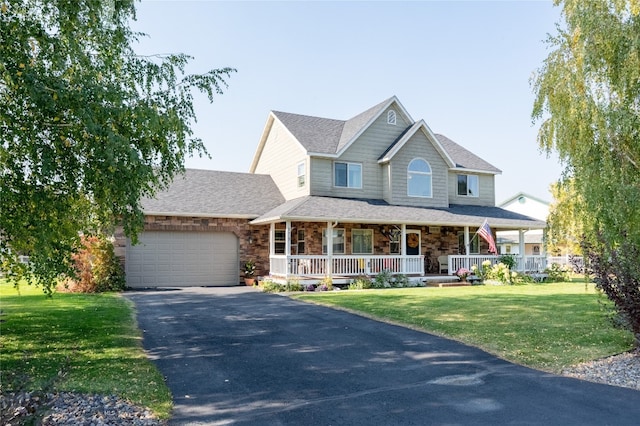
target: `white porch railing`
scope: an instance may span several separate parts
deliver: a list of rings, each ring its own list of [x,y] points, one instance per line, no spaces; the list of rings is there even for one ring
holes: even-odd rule
[[[414,274],[424,275],[424,256],[378,255],[332,255],[331,270],[329,272],[329,257],[324,255],[271,255],[270,260],[270,274],[278,276],[290,276],[323,277],[330,273],[334,276],[344,276],[375,275],[384,270],[388,270],[393,274],[415,275]]]
[[[463,268],[470,270],[473,265],[481,266],[484,261],[489,260],[493,266],[499,262],[500,256],[490,255],[448,255],[449,274],[454,274],[458,269]],[[514,256],[516,260],[515,271],[527,273],[532,272],[542,272],[546,269],[547,261],[546,256],[518,256]]]

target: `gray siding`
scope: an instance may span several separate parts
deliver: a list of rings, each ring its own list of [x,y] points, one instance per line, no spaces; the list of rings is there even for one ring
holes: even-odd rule
[[[368,198],[379,199],[384,198],[383,186],[385,182],[383,170],[385,166],[378,164],[377,160],[410,124],[398,111],[396,125],[387,124],[387,110],[385,110],[374,123],[366,129],[352,145],[337,159],[312,159],[312,180],[311,195],[357,198]],[[333,187],[333,165],[335,161],[358,163],[362,164],[362,176],[363,184],[361,189],[341,188]]]
[[[479,197],[457,196],[457,174],[466,174],[470,175],[472,173],[466,173],[453,171],[449,171],[449,198],[451,204],[456,204],[480,206],[495,206],[495,176],[491,174],[476,174],[479,178]]]
[[[309,169],[308,158],[305,151],[300,145],[281,124],[278,120],[275,120],[266,141],[258,163],[255,169],[255,174],[269,174],[285,198],[287,200],[300,197],[309,194]],[[306,167],[306,184],[302,187],[298,187],[297,165],[302,161],[305,161]]]
[[[448,207],[449,203],[447,186],[448,176],[448,166],[423,132],[419,131],[411,138],[393,158],[391,162],[391,199],[387,201],[394,204],[423,207]],[[409,197],[407,194],[407,170],[409,163],[415,158],[422,158],[428,162],[432,171],[432,198]]]

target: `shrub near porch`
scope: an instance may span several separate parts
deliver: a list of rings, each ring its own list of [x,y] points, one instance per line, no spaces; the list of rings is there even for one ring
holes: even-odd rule
[[[608,302],[596,292],[592,284],[576,283],[555,283],[512,286],[488,286],[441,288],[414,288],[291,294],[294,298],[316,303],[345,308],[371,315],[377,318],[407,324],[429,332],[451,338],[480,348],[516,363],[557,373],[565,367],[632,349],[633,339],[629,331],[614,328],[609,320],[609,311],[602,306]]]

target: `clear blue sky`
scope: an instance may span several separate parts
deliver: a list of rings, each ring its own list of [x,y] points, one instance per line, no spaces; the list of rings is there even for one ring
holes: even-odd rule
[[[199,72],[228,66],[239,69],[228,81],[230,87],[210,105],[204,97],[197,97],[195,133],[204,141],[212,159],[194,158],[187,160],[187,167],[247,172],[270,110],[274,110],[346,120],[395,94],[415,120],[424,119],[434,132],[443,134],[480,156],[503,171],[496,179],[496,203],[501,202],[520,191],[551,201],[548,187],[560,177],[561,167],[556,158],[540,153],[536,140],[539,123],[533,124],[530,116],[534,97],[529,80],[549,53],[544,40],[560,19],[560,10],[547,1],[302,2],[279,2],[163,1],[145,0],[137,5],[137,20],[132,27],[149,35],[135,48],[140,54],[183,53],[194,56],[188,71]]]

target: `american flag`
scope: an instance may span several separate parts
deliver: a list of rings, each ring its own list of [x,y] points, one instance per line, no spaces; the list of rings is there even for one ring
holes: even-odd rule
[[[490,227],[486,218],[484,222],[480,227],[477,232],[480,236],[488,242],[489,246],[489,253],[497,253],[497,250],[494,238]]]

